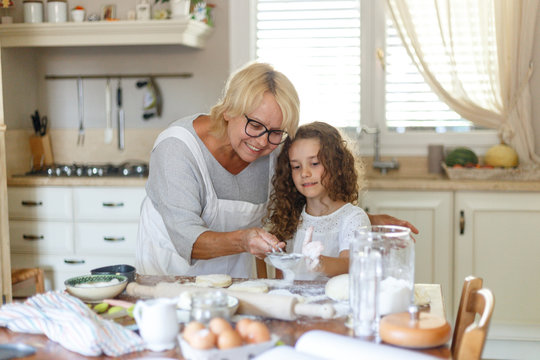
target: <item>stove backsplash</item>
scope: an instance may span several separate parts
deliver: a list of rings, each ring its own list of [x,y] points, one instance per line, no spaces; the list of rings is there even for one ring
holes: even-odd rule
[[[77,131],[72,129],[51,129],[50,134],[55,164],[70,165],[79,164],[90,165],[94,164],[103,165],[109,164],[118,165],[128,162],[148,163],[153,144],[162,129],[153,128],[143,129],[126,129],[126,146],[124,151],[118,150],[116,143],[104,144],[104,129],[96,129],[88,128],[86,133],[84,146],[77,146],[76,142],[77,136]],[[20,129],[8,129],[6,135],[6,161],[8,177],[23,175],[31,171],[31,155],[28,137],[34,132]]]

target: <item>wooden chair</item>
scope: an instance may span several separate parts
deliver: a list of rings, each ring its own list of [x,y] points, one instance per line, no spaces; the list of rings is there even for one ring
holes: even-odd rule
[[[44,277],[43,270],[39,268],[23,268],[21,269],[12,269],[11,278],[12,286],[23,281],[33,278],[35,283],[36,293],[45,293],[44,282]]]
[[[453,359],[458,360],[480,360],[483,351],[494,306],[494,298],[491,290],[482,287],[484,280],[469,275],[464,282],[459,306],[456,319],[451,348]],[[475,320],[477,313],[480,317],[476,324]]]

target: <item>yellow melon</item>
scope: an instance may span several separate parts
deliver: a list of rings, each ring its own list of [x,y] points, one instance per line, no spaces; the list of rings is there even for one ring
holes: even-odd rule
[[[484,159],[485,164],[490,166],[497,167],[503,167],[507,168],[511,167],[515,167],[519,164],[518,156],[515,150],[509,146],[505,144],[500,144],[492,147],[486,152]]]

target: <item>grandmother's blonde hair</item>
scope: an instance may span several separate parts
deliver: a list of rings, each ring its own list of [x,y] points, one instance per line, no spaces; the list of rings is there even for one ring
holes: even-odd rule
[[[264,93],[268,92],[273,94],[282,112],[283,120],[281,127],[292,137],[294,137],[299,121],[299,110],[300,104],[298,95],[292,83],[285,75],[277,71],[269,64],[256,62],[248,64],[230,76],[224,89],[223,97],[211,108],[210,115],[212,122],[211,131],[218,137],[225,136],[227,125],[224,116],[224,113],[231,117],[240,116],[252,112],[261,104]]]

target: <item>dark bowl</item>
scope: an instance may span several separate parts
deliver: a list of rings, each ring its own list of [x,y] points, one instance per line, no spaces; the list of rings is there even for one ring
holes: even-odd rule
[[[136,271],[135,267],[125,264],[121,264],[119,265],[112,265],[94,269],[90,270],[92,275],[121,275],[126,276],[129,282],[135,281],[135,277]]]

